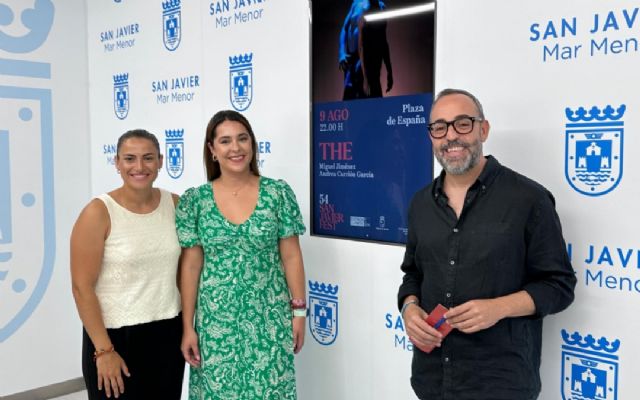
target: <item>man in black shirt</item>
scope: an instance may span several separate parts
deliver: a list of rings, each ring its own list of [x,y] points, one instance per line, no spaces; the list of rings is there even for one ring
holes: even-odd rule
[[[482,146],[488,137],[490,126],[484,116],[481,104],[473,95],[463,90],[446,89],[437,96],[432,107],[429,128],[434,154],[444,170],[430,185],[416,193],[410,206],[408,239],[401,269],[405,273],[398,295],[398,305],[404,319],[407,333],[414,344],[411,384],[419,398],[428,400],[532,400],[537,398],[541,388],[539,372],[541,352],[542,319],[545,315],[562,311],[573,301],[576,278],[568,257],[553,196],[541,185],[503,166],[492,156],[484,157]],[[446,338],[425,322],[426,314],[440,303],[447,307],[446,320],[454,328]],[[435,345],[434,351],[427,353],[417,349]]]

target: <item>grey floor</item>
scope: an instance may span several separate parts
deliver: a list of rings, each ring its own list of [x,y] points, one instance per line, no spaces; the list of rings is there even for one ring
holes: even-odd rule
[[[36,388],[32,390],[4,397],[1,399],[22,400],[31,400],[35,399],[42,400],[87,400],[87,391],[83,390],[55,397],[50,396],[55,396],[61,393],[67,393],[73,390],[85,389],[84,382],[81,377],[67,381],[41,388]],[[189,368],[185,368],[185,374],[181,399],[188,399],[188,386]]]
[[[78,392],[66,395],[59,397],[53,398],[50,400],[86,400],[87,398],[87,394],[86,390],[84,391]]]

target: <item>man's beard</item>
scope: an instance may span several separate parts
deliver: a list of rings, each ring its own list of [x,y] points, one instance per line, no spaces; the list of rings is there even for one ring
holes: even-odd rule
[[[449,142],[443,145],[434,153],[439,163],[446,172],[447,173],[453,175],[461,175],[472,169],[478,164],[482,151],[482,142],[478,140],[470,144],[465,143],[455,140],[456,141]],[[461,147],[469,150],[469,154],[461,160],[459,159],[452,162],[448,162],[443,154],[441,154],[451,147]]]

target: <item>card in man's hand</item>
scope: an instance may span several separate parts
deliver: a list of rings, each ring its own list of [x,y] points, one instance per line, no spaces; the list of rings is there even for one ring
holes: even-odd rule
[[[432,311],[425,320],[429,325],[433,327],[440,332],[443,336],[443,338],[446,337],[453,328],[451,326],[444,317],[444,314],[449,310],[440,304],[438,304]],[[429,353],[433,350],[434,346],[431,345],[427,346],[421,346],[414,343],[414,345],[424,352]]]

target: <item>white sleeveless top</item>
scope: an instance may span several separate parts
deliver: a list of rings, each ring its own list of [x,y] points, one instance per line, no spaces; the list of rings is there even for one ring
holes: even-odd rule
[[[104,322],[107,328],[116,328],[176,317],[181,310],[180,297],[176,281],[178,262],[181,251],[175,229],[175,209],[171,194],[161,189],[161,199],[158,207],[152,212],[145,214],[136,214],[121,206],[107,193],[97,197],[106,204],[111,223],[110,235],[106,238],[102,265],[95,289],[101,308]]]

